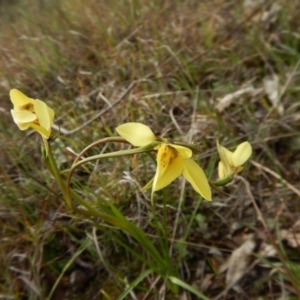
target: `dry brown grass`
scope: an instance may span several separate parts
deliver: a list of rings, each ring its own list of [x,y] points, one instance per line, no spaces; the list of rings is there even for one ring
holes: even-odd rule
[[[193,191],[179,181],[157,194],[157,217],[164,221],[174,264],[178,266],[180,278],[198,289],[210,299],[296,299],[300,297],[299,223],[300,201],[299,169],[300,123],[299,96],[300,6],[294,1],[255,1],[247,7],[244,2],[217,0],[200,2],[195,0],[175,1],[95,1],[29,1],[0,2],[0,94],[1,104],[0,137],[1,141],[0,164],[0,224],[1,231],[0,264],[3,271],[0,277],[0,299],[45,299],[57,278],[63,275],[52,299],[117,299],[124,289],[124,280],[131,282],[144,271],[144,265],[116,241],[121,240],[140,254],[139,245],[126,236],[97,220],[90,220],[72,214],[62,205],[57,187],[44,168],[40,158],[38,137],[29,133],[17,131],[11,119],[8,93],[11,88],[18,88],[30,96],[45,100],[56,112],[56,124],[60,129],[60,138],[53,141],[53,148],[61,170],[69,168],[73,158],[68,146],[78,153],[91,142],[102,137],[114,135],[114,128],[123,122],[136,121],[149,125],[155,133],[178,140],[184,140],[188,137],[201,146],[202,153],[198,158],[210,178],[216,179],[216,138],[232,149],[241,141],[250,140],[254,151],[252,158],[235,182],[222,189],[227,195],[214,191],[212,203],[200,202]],[[147,156],[137,159],[108,160],[77,174],[74,183],[95,203],[104,199],[116,203],[128,218],[141,226],[159,247],[149,201],[149,193],[139,190],[154,174],[154,166]],[[191,293],[183,290],[177,296],[164,289],[164,283],[153,273],[133,289],[137,299],[194,299]],[[272,91],[278,91],[279,102],[274,105],[270,91],[266,87],[266,80],[273,84]],[[97,119],[72,134],[67,134],[97,115]],[[135,85],[119,102],[114,103],[134,81]],[[185,191],[183,206],[178,207],[179,196],[183,187]],[[167,215],[163,215],[162,203],[167,204]],[[220,106],[228,97],[226,108]],[[134,294],[130,294],[124,299],[134,299]],[[237,98],[228,96],[239,91]],[[118,148],[113,144],[106,151]],[[100,149],[94,149],[91,154],[99,153]]]

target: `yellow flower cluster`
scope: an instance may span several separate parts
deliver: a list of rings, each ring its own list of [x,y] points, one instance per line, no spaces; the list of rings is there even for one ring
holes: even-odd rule
[[[211,200],[211,189],[207,178],[203,170],[195,161],[191,159],[192,155],[192,150],[189,148],[167,142],[163,142],[154,148],[157,152],[157,167],[155,176],[144,188],[148,188],[152,186],[152,194],[157,191],[167,186],[177,178],[182,175],[204,199]],[[233,153],[218,143],[217,141],[217,149],[221,160],[220,161],[218,167],[218,174],[220,179],[228,178],[230,181],[236,173],[240,172],[243,168],[243,164],[248,160],[252,153],[252,149],[249,142],[244,142],[239,145]],[[145,146],[157,140],[157,138],[149,127],[143,124],[134,122],[121,125],[115,129],[119,135],[134,146],[140,147]]]
[[[149,145],[154,142],[159,142],[153,149],[157,151],[157,166],[155,176],[144,188],[148,188],[152,186],[152,198],[154,192],[163,189],[177,178],[182,175],[203,198],[207,200],[211,200],[211,189],[207,178],[203,170],[195,161],[191,159],[193,153],[190,148],[176,144],[157,138],[149,127],[140,123],[131,122],[123,124],[116,128],[119,135],[134,146],[139,147],[143,147]],[[21,130],[25,130],[31,128],[35,130],[42,136],[46,150],[46,156],[48,153],[48,140],[51,134],[51,128],[53,124],[54,115],[54,111],[41,100],[29,98],[17,89],[11,89],[10,94],[11,100],[14,106],[11,112],[14,121]],[[243,164],[248,160],[252,153],[252,149],[249,142],[244,142],[239,145],[233,153],[217,142],[217,149],[220,157],[220,161],[218,165],[218,173],[220,181],[217,183],[225,184],[222,179],[229,181],[239,172],[243,169]]]

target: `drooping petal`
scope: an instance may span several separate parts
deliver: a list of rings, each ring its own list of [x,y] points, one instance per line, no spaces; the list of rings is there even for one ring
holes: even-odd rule
[[[166,170],[168,166],[173,154],[171,148],[165,144],[162,144],[157,147],[156,147],[158,151],[157,154],[157,168],[156,173],[154,177],[153,182],[152,192],[154,192],[156,188],[157,184],[159,180],[162,176]]]
[[[177,156],[177,157],[171,160],[168,166],[165,170],[164,172],[160,173],[160,176],[158,176],[158,179],[154,187],[154,183],[153,185],[153,191],[157,191],[167,186],[182,174],[184,169],[184,158],[180,156]]]
[[[51,131],[49,130],[47,130],[41,126],[34,123],[30,123],[29,127],[30,127],[36,131],[44,137],[45,139],[49,139],[50,135],[51,135]]]
[[[133,145],[134,146],[145,146],[156,140],[156,137],[152,131],[149,127],[141,123],[132,122],[130,123],[126,123],[121,125],[116,128],[117,133],[127,141]]]
[[[235,167],[241,166],[242,165],[248,160],[252,153],[252,148],[249,142],[243,142],[237,147],[232,156],[232,160]]]
[[[34,103],[34,110],[38,119],[38,121],[41,127],[43,127],[46,131],[50,131],[52,126],[54,115],[54,111],[46,105],[43,101],[36,99]]]
[[[18,90],[16,89],[12,89],[10,92],[10,97],[12,102],[14,106],[14,109],[21,109],[19,108],[25,106],[28,104],[33,104],[35,100],[28,97]]]
[[[18,110],[20,111],[15,110],[11,110],[11,113],[15,123],[18,124],[25,124],[33,122],[37,120],[37,116],[33,113],[29,111],[23,110]]]
[[[184,162],[185,167],[183,171],[183,174],[186,179],[193,187],[203,198],[207,200],[211,200],[211,190],[209,185],[208,180],[204,172],[200,166],[194,161],[190,159],[185,159]]]

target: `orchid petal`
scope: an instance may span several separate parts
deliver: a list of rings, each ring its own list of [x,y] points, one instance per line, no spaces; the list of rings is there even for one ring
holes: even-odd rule
[[[186,179],[193,187],[203,198],[207,200],[211,200],[211,190],[206,176],[204,172],[200,166],[194,161],[190,159],[185,159],[184,166],[185,164],[184,172],[183,170],[183,175]]]
[[[19,109],[19,108],[27,105],[28,104],[33,104],[35,100],[28,97],[18,90],[16,89],[12,89],[10,92],[10,97],[12,102],[14,106],[14,109]]]
[[[217,149],[221,160],[224,164],[226,166],[230,166],[232,163],[232,157],[233,153],[226,148],[220,145],[218,141],[217,142]]]
[[[30,127],[31,123],[23,123],[25,124],[20,123],[16,123],[16,125],[17,125],[19,129],[23,131],[24,130],[26,130]]]
[[[117,133],[127,141],[133,145],[134,146],[145,146],[151,143],[156,140],[156,137],[152,131],[149,127],[143,124],[139,123],[132,122],[130,123],[126,123],[121,125],[116,128]]]
[[[228,174],[226,171],[224,164],[222,161],[219,161],[218,168],[218,175],[220,179],[225,178]]]
[[[41,126],[37,124],[32,123],[31,122],[30,127],[36,131],[40,134],[46,139],[48,139],[50,137],[51,133],[51,131],[49,130],[47,130]]]
[[[219,177],[220,179],[225,177],[231,173],[232,172],[231,167],[233,163],[232,162],[232,157],[233,153],[224,147],[220,145],[218,141],[217,142],[217,149],[221,160],[218,167],[218,171]]]
[[[25,124],[33,122],[37,120],[37,116],[33,113],[29,111],[24,110],[14,111],[16,110],[11,110],[11,113],[15,123],[18,124]]]
[[[152,192],[154,192],[156,189],[157,191],[156,187],[160,179],[161,178],[168,167],[171,160],[175,155],[176,154],[174,149],[172,153],[172,148],[166,144],[162,144],[157,147],[158,150],[157,155],[157,168],[156,173],[154,177],[153,184]]]
[[[169,145],[173,148],[176,149],[176,150],[179,154],[181,156],[184,158],[191,158],[193,153],[192,154],[192,150],[186,147],[178,145],[172,144]]]
[[[252,153],[252,148],[249,142],[243,142],[237,147],[232,156],[232,160],[235,167],[241,166],[242,165],[248,160]]]
[[[46,105],[43,101],[36,99],[34,103],[34,110],[37,116],[40,126],[44,128],[45,130],[50,132],[53,121],[54,115],[54,111]]]
[[[175,157],[177,158],[172,159],[168,166],[164,172],[159,172],[159,164],[158,167],[158,179],[155,184],[155,186],[153,183],[153,191],[157,191],[167,186],[182,174],[184,169],[184,158],[180,156]]]

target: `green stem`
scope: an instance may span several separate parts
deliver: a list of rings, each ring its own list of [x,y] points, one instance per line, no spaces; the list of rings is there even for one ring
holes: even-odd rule
[[[131,155],[147,152],[153,150],[153,148],[159,144],[161,144],[158,142],[154,142],[150,144],[149,145],[137,148],[126,150],[117,151],[109,153],[94,155],[73,164],[70,170],[70,173],[74,167],[74,169],[81,165],[91,161],[100,159],[105,158],[115,157]]]
[[[86,216],[93,216],[101,218],[106,222],[126,232],[136,239],[140,244],[150,255],[156,263],[157,268],[160,274],[166,276],[171,270],[171,274],[175,274],[169,260],[168,263],[160,254],[151,241],[147,236],[145,232],[132,223],[128,221],[124,215],[112,204],[108,202],[108,205],[102,205],[103,212],[98,211],[90,204],[83,199],[69,187],[74,170],[85,163],[103,158],[124,156],[147,152],[151,150],[161,142],[154,142],[146,146],[138,148],[91,156],[85,159],[79,160],[83,155],[85,153],[94,146],[109,142],[127,142],[122,138],[111,137],[100,140],[88,146],[78,155],[69,171],[66,184],[66,194],[69,202],[71,202],[73,197],[78,203],[88,210],[73,207],[76,212]]]
[[[215,182],[210,182],[210,183],[213,187],[218,186],[223,186],[229,183],[233,180],[234,176],[234,174],[231,174],[226,177]]]
[[[92,156],[82,160],[78,161],[82,155],[94,146],[97,145],[108,142],[124,142],[124,139],[120,138],[105,138],[90,145],[79,154],[69,172],[66,183],[66,185],[63,181],[49,146],[46,160],[46,164],[50,171],[56,179],[61,189],[62,193],[69,208],[75,212],[88,217],[98,217],[110,224],[134,237],[153,259],[156,263],[155,269],[166,279],[169,275],[174,275],[174,269],[170,262],[171,261],[166,261],[155,247],[144,231],[129,221],[127,219],[113,204],[109,203],[106,205],[100,205],[103,212],[97,210],[89,203],[83,199],[83,198],[70,188],[70,182],[75,169],[81,165],[94,160],[103,158],[130,155],[151,151],[160,142],[154,142],[144,147],[110,153]],[[73,205],[72,198],[76,201],[86,209],[79,208]]]
[[[58,169],[56,162],[53,157],[52,151],[50,146],[49,144],[48,148],[46,160],[47,163],[46,164],[49,170],[55,178],[60,187],[62,193],[67,205],[69,208],[69,209],[73,210],[73,205],[69,198],[67,196],[67,191],[66,186],[63,181],[59,170]],[[50,166],[50,170],[49,168]]]
[[[70,193],[70,185],[71,179],[76,168],[85,163],[103,158],[114,157],[129,155],[150,151],[160,142],[155,142],[143,147],[132,149],[103,154],[101,154],[89,157],[78,162],[78,160],[87,150],[91,148],[91,146],[89,146],[82,151],[75,160],[69,172],[66,183],[66,192],[67,202],[71,204],[72,201]],[[95,143],[91,144],[94,145],[98,145],[103,143],[112,142],[124,142],[124,138],[113,137],[111,138],[107,138],[100,140]]]

